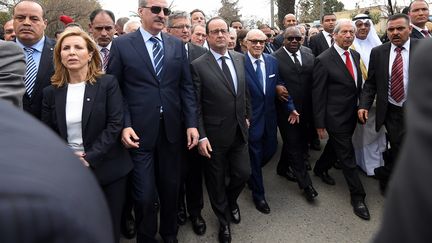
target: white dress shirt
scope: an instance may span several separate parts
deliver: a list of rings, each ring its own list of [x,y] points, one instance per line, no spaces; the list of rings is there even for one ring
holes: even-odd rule
[[[257,59],[251,55],[249,51],[247,53],[251,61],[255,71],[256,71],[257,67],[256,60],[260,60],[260,67],[262,72],[263,86],[263,92],[265,95],[266,87],[266,69],[264,60],[262,55]]]
[[[348,51],[350,54],[350,58],[352,66],[354,73],[354,78],[356,88],[357,86],[357,69],[355,65],[354,59],[350,51],[349,50],[345,50],[340,47],[339,47],[335,42],[334,47],[342,59],[346,66],[346,58],[345,51]]]
[[[226,51],[224,55],[226,57],[225,61],[230,71],[233,81],[234,88],[236,93],[237,93],[237,77],[235,69],[234,64],[230,56],[228,51]],[[214,51],[210,48],[211,53],[212,53],[216,60],[218,64],[222,71],[222,61],[221,59],[222,55],[218,53]]]
[[[293,53],[289,52],[284,46],[283,48],[289,56],[293,62],[294,64],[295,62],[295,61]],[[295,53],[298,60],[300,64],[301,65],[302,65],[302,61],[300,49]]]
[[[322,32],[326,40],[329,47],[331,47],[332,43],[331,42],[332,36],[331,38],[332,34],[327,32],[324,30]]]
[[[83,104],[85,89],[86,82],[79,82],[81,83],[68,84],[67,90],[66,103],[65,116],[66,114],[67,139],[68,145],[75,151],[85,152],[84,151],[82,135],[82,116]]]
[[[150,40],[151,37],[155,37],[158,38],[159,44],[162,48],[163,51],[163,44],[162,37],[160,32],[155,36],[154,36],[145,30],[144,30],[142,26],[139,29],[140,32],[142,36],[148,52],[151,61],[153,65],[153,68],[155,68],[155,65],[153,55],[153,47],[154,43]]]

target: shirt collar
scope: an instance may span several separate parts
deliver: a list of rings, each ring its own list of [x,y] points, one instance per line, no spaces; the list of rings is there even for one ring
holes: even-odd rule
[[[254,62],[255,64],[256,60],[259,60],[264,63],[263,55],[260,55],[260,57],[258,59],[252,56],[249,51],[247,53],[253,64]]]
[[[409,52],[410,48],[410,38],[408,38],[408,39],[404,44],[402,47],[404,47],[405,50]],[[391,52],[395,52],[393,51],[395,50],[397,46],[392,43],[391,44]]]
[[[107,48],[109,51],[111,48],[112,42],[110,42],[106,47],[102,47],[98,45],[97,46],[97,47],[100,52],[102,48]]]
[[[148,40],[152,37],[156,37],[160,40],[158,41],[162,41],[162,39],[161,32],[160,32],[156,35],[154,36],[148,32],[141,26],[139,29],[142,36],[144,40],[144,42],[150,41]]]
[[[33,45],[31,46],[28,46],[30,47],[39,52],[42,53],[44,45],[45,40],[45,36],[43,36],[40,40]],[[18,38],[16,38],[16,42],[21,48],[28,47],[21,43]]]
[[[419,27],[415,25],[411,24],[412,27],[420,32],[424,30],[428,31],[429,32],[427,28],[426,27],[423,29],[422,29]]]
[[[322,30],[323,35],[327,38],[328,37],[330,37],[328,36],[332,34],[330,33],[329,33],[324,30]]]
[[[333,43],[335,44],[333,45],[336,50],[340,56],[344,55],[345,51],[348,51],[349,53],[349,49],[347,50],[345,50],[338,46],[337,43]]]
[[[283,48],[287,53],[289,56],[293,56],[293,53],[289,52],[285,47],[284,45]],[[295,51],[296,56],[299,57],[301,55],[300,50],[301,46],[296,53]]]
[[[214,51],[210,48],[211,53],[212,53],[216,60],[218,60],[223,56],[224,56],[228,59],[232,59],[231,58],[229,54],[228,50],[226,51],[224,55],[222,55]]]

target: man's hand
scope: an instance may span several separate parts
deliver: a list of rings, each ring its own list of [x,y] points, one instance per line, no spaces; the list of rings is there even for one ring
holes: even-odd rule
[[[89,164],[84,158],[86,154],[83,152],[77,151],[73,152],[79,157],[79,159],[84,166],[88,167],[90,166]]]
[[[187,134],[187,147],[189,150],[196,146],[198,144],[199,136],[198,130],[195,128],[188,128],[186,132]]]
[[[122,133],[121,140],[123,144],[126,148],[139,148],[139,138],[131,127],[127,127],[122,130]]]
[[[319,136],[319,139],[325,139],[327,137],[327,133],[325,128],[316,128],[317,132]]]
[[[289,125],[290,124],[300,123],[299,122],[299,118],[300,114],[295,110],[291,112],[288,118]]]
[[[198,150],[201,155],[208,158],[211,158],[211,154],[212,150],[210,143],[208,139],[204,139],[198,143]]]
[[[281,85],[277,85],[276,88],[276,93],[277,97],[280,101],[284,102],[288,101],[288,98],[289,94],[285,86]]]
[[[367,122],[368,116],[368,110],[364,109],[359,109],[358,111],[358,115],[359,121],[363,124],[365,124]]]

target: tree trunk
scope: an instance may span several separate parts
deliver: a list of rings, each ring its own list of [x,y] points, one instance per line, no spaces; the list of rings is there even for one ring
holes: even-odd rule
[[[295,14],[295,0],[277,0],[278,14],[278,20],[277,25],[281,28],[279,29],[284,29],[283,24],[283,19],[285,15],[290,13]]]

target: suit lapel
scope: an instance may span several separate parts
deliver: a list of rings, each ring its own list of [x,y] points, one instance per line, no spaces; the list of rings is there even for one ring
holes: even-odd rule
[[[272,68],[269,59],[266,55],[263,54],[263,58],[264,58],[266,72],[265,75],[265,82],[266,80],[265,87],[266,85],[265,90],[267,95],[267,91],[272,87],[272,85],[270,81],[269,76],[275,74],[271,72]]]
[[[324,50],[330,47],[327,41],[326,37],[325,37],[323,32],[321,32],[320,35],[320,40],[324,48]]]
[[[34,89],[33,94],[37,92],[39,90],[44,86],[43,82],[45,78],[48,74],[47,71],[52,70],[50,66],[52,65],[53,55],[53,46],[48,37],[45,37],[44,45],[42,51],[37,75]],[[31,99],[36,96],[32,95]]]
[[[391,45],[389,42],[385,48],[383,48],[383,52],[381,56],[383,59],[383,70],[387,70],[388,71],[384,71],[384,80],[386,80],[387,85],[385,85],[386,95],[388,91],[388,82],[390,79],[389,72],[388,68],[389,68],[390,57],[390,53]],[[381,67],[375,67],[379,69]],[[378,69],[377,71],[379,72]]]
[[[241,62],[239,58],[240,55],[232,55],[234,54],[230,51],[228,51],[229,54],[233,62],[236,73],[237,79],[237,93],[244,89],[243,85],[246,85],[240,80],[244,80],[244,63]],[[234,89],[234,84],[231,84],[233,94],[236,95],[236,93]],[[241,71],[239,70],[243,70],[243,72]]]
[[[260,92],[264,94],[263,92],[263,88],[261,84],[260,84],[255,70],[252,62],[248,54],[245,54],[245,59],[246,65],[245,63],[246,69],[246,70],[249,74],[249,76],[253,79],[251,80],[247,80],[249,81],[253,84],[251,85],[256,85],[258,90],[260,90]],[[267,65],[266,66],[267,68]]]
[[[217,76],[219,80],[222,80],[223,85],[225,85],[231,92],[235,97],[235,93],[232,86],[234,85],[230,84],[229,83],[226,79],[219,65],[213,55],[209,50],[207,53],[207,63],[209,67],[209,69],[213,71],[213,73]]]
[[[362,85],[362,78],[360,66],[360,59],[356,57],[358,56],[352,51],[354,50],[350,50],[351,55],[352,55],[356,70],[357,70],[357,89],[361,89]]]
[[[85,130],[91,113],[94,102],[96,97],[97,91],[99,87],[99,83],[97,82],[93,84],[87,83],[86,84],[83,103],[82,118],[82,130],[83,134],[85,134]]]
[[[345,75],[350,81],[354,86],[356,86],[356,82],[355,81],[349,72],[347,68],[345,63],[343,62],[342,58],[339,54],[334,47],[331,47],[331,53],[333,56],[333,60],[343,71]]]
[[[138,30],[133,33],[131,37],[132,41],[132,45],[136,50],[139,56],[141,57],[145,64],[147,68],[153,76],[154,80],[158,80],[153,65],[146,47],[146,45],[139,30]],[[165,52],[165,47],[164,50]]]
[[[64,86],[57,89],[56,88],[55,97],[55,106],[56,114],[60,136],[66,139],[67,139],[67,135],[66,116],[65,112],[66,106],[67,86],[68,85],[64,85]]]
[[[161,81],[165,79],[164,78],[167,68],[169,65],[169,60],[172,60],[174,57],[175,51],[172,50],[174,49],[171,49],[172,51],[167,52],[168,47],[174,47],[175,45],[174,41],[173,41],[172,37],[167,34],[161,33],[162,38],[163,42],[163,52],[164,50],[163,66],[161,76]],[[183,44],[182,43],[182,47],[185,48]]]

